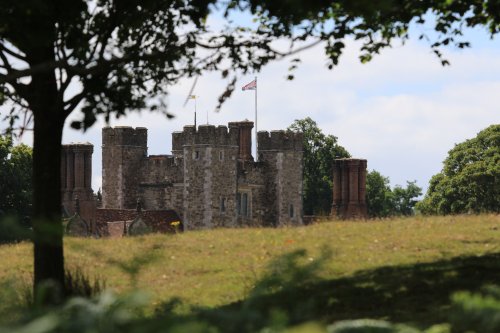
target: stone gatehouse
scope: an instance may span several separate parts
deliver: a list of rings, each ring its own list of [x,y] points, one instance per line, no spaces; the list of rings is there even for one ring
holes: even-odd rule
[[[281,131],[259,132],[257,139],[257,159],[251,155],[253,121],[230,122],[227,126],[202,125],[198,126],[185,126],[182,132],[172,132],[172,155],[148,155],[147,129],[142,127],[107,127],[102,130],[102,210],[133,210],[139,201],[145,211],[175,211],[181,219],[184,230],[219,227],[303,225],[302,199],[303,155],[303,135],[299,133]],[[63,178],[63,207],[71,214],[75,192],[80,196],[80,205],[88,207],[90,185],[92,145],[64,145],[62,168]],[[94,219],[88,224],[105,223],[98,209],[93,212],[91,208],[85,208],[85,219]]]

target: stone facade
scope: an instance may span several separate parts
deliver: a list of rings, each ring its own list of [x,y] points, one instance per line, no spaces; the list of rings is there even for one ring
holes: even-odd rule
[[[258,132],[258,162],[251,155],[253,121],[231,122],[226,126],[200,125],[197,129],[193,126],[185,126],[183,131],[172,133],[172,155],[147,156],[147,129],[127,127],[103,128],[102,152],[103,172],[102,205],[104,209],[133,209],[138,199],[142,202],[145,210],[155,210],[170,209],[176,211],[181,217],[184,230],[249,225],[302,225],[302,191],[303,151],[302,134],[280,131]]]
[[[341,219],[346,219],[367,218],[366,191],[366,177],[367,161],[363,159],[344,158],[334,160],[333,169],[333,191],[332,216]]]

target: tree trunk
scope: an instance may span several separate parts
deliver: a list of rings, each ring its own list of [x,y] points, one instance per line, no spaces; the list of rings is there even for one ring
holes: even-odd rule
[[[65,117],[60,94],[58,90],[56,77],[53,70],[33,75],[30,85],[31,94],[29,100],[30,107],[34,116],[33,163],[33,204],[34,280],[34,295],[36,304],[58,304],[64,299],[64,267],[63,244],[63,232],[61,216],[61,196],[60,175],[61,141]],[[30,57],[30,63],[35,64],[44,63],[55,58],[52,43],[46,43],[51,47],[44,47]]]
[[[33,216],[34,238],[34,279],[35,301],[39,303],[58,303],[63,300],[64,288],[63,233],[61,215],[60,168],[61,144],[64,121],[57,119],[57,113],[52,110],[43,113],[35,112],[34,121],[33,168]],[[52,116],[55,112],[56,116]]]

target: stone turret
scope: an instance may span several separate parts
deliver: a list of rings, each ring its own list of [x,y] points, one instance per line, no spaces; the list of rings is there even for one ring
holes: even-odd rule
[[[363,159],[344,158],[334,160],[333,169],[333,201],[331,214],[334,217],[342,219],[367,218],[366,191],[366,177],[367,161]]]
[[[200,125],[197,130],[194,126],[185,126],[183,132],[173,133],[173,147],[172,151],[175,156],[182,156],[183,166],[183,200],[182,217],[184,228],[189,229],[211,228],[217,226],[234,226],[236,222],[236,205],[237,159],[239,155],[239,132],[238,128],[222,126]]]
[[[263,131],[258,133],[258,148],[259,162],[266,164],[266,170],[265,174],[266,182],[266,197],[268,198],[271,209],[267,218],[270,222],[276,225],[298,225],[303,224],[302,184],[303,174],[303,134],[287,131],[273,131],[270,133]]]
[[[141,174],[141,162],[147,155],[147,129],[142,127],[133,128],[126,126],[102,128],[102,170],[103,182],[102,186],[103,198],[102,208],[107,208],[130,209],[135,208]]]

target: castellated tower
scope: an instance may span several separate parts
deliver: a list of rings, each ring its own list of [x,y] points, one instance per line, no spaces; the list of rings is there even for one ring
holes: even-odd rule
[[[334,160],[333,169],[333,200],[331,216],[342,219],[363,218],[367,218],[366,191],[366,177],[367,161],[363,159],[344,158]]]
[[[92,161],[93,145],[89,143],[75,143],[67,145],[63,145],[61,153],[61,189],[63,210],[70,216],[75,213],[75,202],[78,198],[80,209],[79,214],[91,227],[95,219],[95,213],[96,207],[91,186],[92,180]]]
[[[178,158],[182,158],[183,187],[183,200],[182,215],[184,229],[195,229],[210,228],[218,226],[233,226],[237,225],[236,213],[237,169],[237,161],[239,154],[239,147],[238,142],[239,134],[238,127],[230,127],[229,131],[226,126],[200,125],[197,131],[194,126],[185,126],[183,132],[174,132],[172,140],[172,153]]]
[[[136,207],[137,199],[139,196],[139,186],[141,175],[141,160],[147,156],[147,129],[142,127],[133,128],[126,126],[102,128],[102,176],[103,180],[102,184],[103,208],[132,209]]]
[[[262,204],[267,206],[267,212],[264,218],[264,224],[281,226],[282,225],[298,225],[303,224],[302,188],[303,170],[303,137],[302,133],[296,133],[288,131],[272,131],[272,133],[264,132],[258,132],[258,147],[259,163],[264,164],[265,168],[263,175],[265,181],[263,189],[265,198]]]
[[[146,210],[158,210],[173,209],[180,215],[185,230],[252,225],[278,226],[288,224],[302,224],[302,175],[303,169],[302,134],[280,131],[258,133],[259,147],[259,161],[255,162],[251,154],[253,122],[246,120],[239,122],[231,122],[226,126],[200,125],[197,129],[193,126],[185,126],[182,132],[172,132],[172,155],[147,156],[147,130],[143,128],[120,127],[103,129],[103,208],[122,209],[133,209],[139,199]]]

